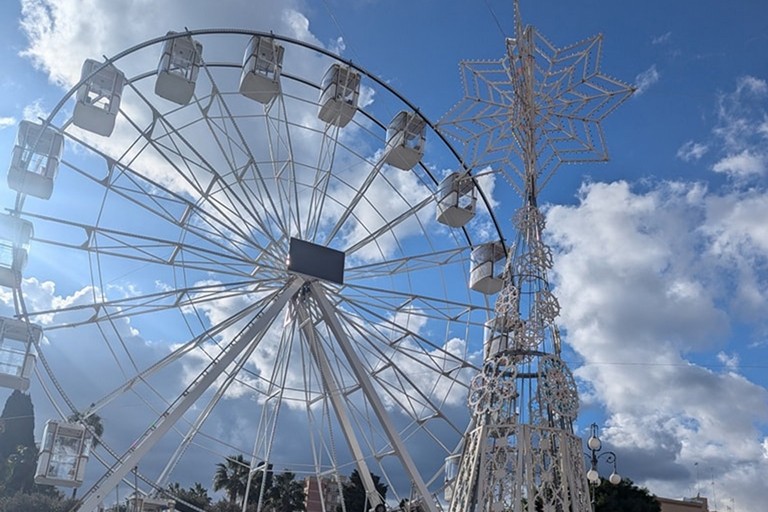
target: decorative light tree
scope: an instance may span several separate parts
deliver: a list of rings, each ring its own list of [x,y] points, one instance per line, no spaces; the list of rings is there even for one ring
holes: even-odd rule
[[[600,122],[633,93],[633,87],[600,73],[601,34],[560,49],[554,46],[531,26],[522,27],[518,0],[514,1],[516,38],[506,39],[506,56],[498,61],[472,61],[461,63],[465,97],[445,115],[437,127],[463,145],[466,162],[477,172],[500,172],[524,201],[514,218],[517,238],[509,250],[493,319],[487,324],[483,369],[471,382],[469,403],[473,418],[464,440],[460,461],[449,484],[451,512],[533,511],[573,512],[590,510],[588,484],[582,457],[582,440],[574,434],[573,423],[579,408],[577,389],[572,373],[561,358],[561,341],[555,321],[560,308],[546,276],[552,267],[552,255],[542,236],[546,221],[538,206],[539,193],[562,163],[604,161],[608,158]]]

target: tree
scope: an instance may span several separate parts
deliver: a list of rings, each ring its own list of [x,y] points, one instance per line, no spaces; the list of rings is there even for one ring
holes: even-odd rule
[[[230,502],[235,504],[239,498],[244,497],[250,466],[245,461],[242,455],[227,457],[225,463],[217,463],[213,481],[213,487],[215,491],[224,490]]]
[[[6,401],[0,419],[2,426],[0,430],[0,495],[12,495],[17,492],[30,492],[34,485],[34,476],[38,453],[34,437],[34,411],[30,395],[15,389]]]
[[[80,423],[86,426],[90,432],[95,436],[91,438],[91,444],[90,448],[94,448],[100,444],[100,439],[104,431],[103,421],[99,415],[94,413],[86,416],[79,412],[76,412],[68,417],[67,421],[71,423]],[[76,486],[72,491],[71,499],[75,499],[77,492]]]
[[[104,431],[103,423],[101,417],[95,413],[85,416],[81,412],[76,412],[68,417],[68,421],[72,423],[80,423],[86,426],[91,433],[95,435],[92,439],[91,444],[92,449],[100,444],[100,439]]]
[[[258,463],[251,479],[250,489],[248,493],[248,504],[258,504],[260,498],[262,485],[264,489],[262,500],[266,500],[273,485],[273,464],[266,464],[266,474],[264,470],[265,463],[263,461]]]
[[[357,468],[351,473],[349,481],[343,484],[343,499],[346,512],[367,512],[370,507],[366,491]],[[381,496],[382,500],[385,499],[388,488],[386,484],[380,482],[380,477],[371,473],[371,477],[373,481],[377,493]],[[341,512],[341,506],[338,506],[336,512]]]
[[[0,497],[0,510],[4,512],[68,512],[73,509],[77,503],[75,500],[65,500],[59,497],[38,493],[25,494],[21,493],[15,493],[17,494]]]
[[[179,483],[173,483],[168,486],[168,493],[177,500],[175,509],[181,512],[195,512],[188,504],[200,509],[206,509],[210,506],[212,499],[208,494],[208,490],[199,483],[197,481],[193,486],[183,490]]]
[[[303,511],[305,507],[305,498],[303,486],[300,482],[295,481],[295,474],[287,471],[276,476],[271,487],[268,492],[266,502],[268,509],[277,512],[294,512]]]
[[[636,487],[630,479],[624,478],[618,485],[614,485],[605,480],[601,481],[600,485],[594,488],[595,512],[613,512],[617,511],[628,512],[660,512],[661,508],[659,503],[654,496],[647,489]]]

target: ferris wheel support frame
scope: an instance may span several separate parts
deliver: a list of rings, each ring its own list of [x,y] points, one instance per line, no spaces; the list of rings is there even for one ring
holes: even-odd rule
[[[235,341],[224,350],[228,350],[218,358],[213,360],[199,379],[184,390],[179,400],[168,409],[157,422],[149,428],[138,442],[128,450],[127,456],[116,463],[105,476],[90,489],[78,510],[82,512],[94,512],[107,494],[114,489],[141,459],[173,426],[176,422],[215,381],[243,350],[253,343],[258,343],[281,310],[303,285],[303,279],[297,277],[288,282],[286,286],[277,292],[273,301],[263,313],[255,318],[237,337]]]
[[[438,512],[435,501],[430,499],[431,495],[414,462],[407,450],[372,383],[340,322],[333,308],[317,282],[309,283],[309,288],[311,295],[318,305],[326,323],[336,339],[365,395],[369,400],[372,408],[397,456],[406,470],[412,482],[422,499],[422,505],[430,512]]]

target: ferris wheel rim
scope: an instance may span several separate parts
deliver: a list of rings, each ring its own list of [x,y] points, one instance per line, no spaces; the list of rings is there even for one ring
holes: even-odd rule
[[[284,41],[294,42],[300,46],[312,49],[318,49],[311,45],[285,38],[279,37],[272,34],[268,34],[252,31],[220,31],[216,29],[207,29],[209,30],[191,31],[184,32],[173,36],[166,36],[147,41],[131,48],[106,61],[105,65],[110,64],[131,53],[151,46],[172,38],[190,35],[214,35],[222,33],[228,34],[233,33],[240,35],[260,35],[271,36]],[[59,113],[65,103],[74,93],[83,82],[81,81],[67,93],[60,103],[50,114],[46,122],[52,126],[53,121]],[[424,118],[432,129],[432,133],[438,135],[443,142],[454,154],[457,158],[459,162],[462,162],[455,150],[451,145],[434,126],[431,122]],[[400,100],[410,106],[412,105],[387,84],[379,79],[375,79],[381,87],[384,87],[392,93]],[[486,202],[487,210],[502,240],[500,229],[495,217],[494,212],[483,194],[482,198]],[[23,209],[23,193],[17,194],[17,205],[19,213],[35,216]],[[42,314],[42,312],[36,312],[28,313],[24,304],[23,292],[19,296],[24,311],[23,316],[28,319],[36,314]],[[131,83],[135,81],[150,77],[158,72],[154,71],[133,77]],[[422,169],[432,180],[437,185],[437,181],[429,168],[422,163],[420,163]],[[473,247],[469,234],[464,229],[464,236],[467,241],[467,245],[465,249]],[[322,51],[327,56],[341,62],[346,62],[341,58],[326,51]],[[205,63],[205,65],[213,67],[220,66],[224,67],[227,66],[232,67],[235,65],[229,64]],[[365,73],[368,77],[374,77],[364,70],[350,61],[350,66]],[[425,299],[427,297],[421,297],[417,294],[412,294],[408,297],[412,300]],[[66,130],[66,124],[61,130],[66,132],[66,135],[71,136]],[[379,127],[383,127],[382,123],[376,120]],[[112,320],[113,316],[106,316],[107,319]],[[290,74],[285,74],[286,77],[293,78]],[[55,378],[55,375],[49,375],[49,378]],[[375,120],[375,117],[369,117],[369,119]],[[360,112],[365,112],[361,108]],[[109,193],[105,191],[105,196]],[[67,400],[66,395],[62,395]],[[481,193],[483,189],[479,189]]]

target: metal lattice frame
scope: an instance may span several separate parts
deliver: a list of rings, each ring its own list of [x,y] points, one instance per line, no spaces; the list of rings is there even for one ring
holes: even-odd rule
[[[71,265],[73,282],[90,290],[74,303],[47,307],[25,299],[23,280],[15,289],[18,315],[31,323],[44,321],[48,343],[36,346],[43,366],[37,371],[61,417],[101,415],[106,431],[89,464],[89,479],[97,482],[82,494],[81,512],[92,512],[123,482],[143,494],[162,493],[193,452],[215,461],[237,452],[254,466],[263,460],[302,476],[339,479],[353,470],[378,473],[391,488],[389,498],[420,500],[427,511],[437,509],[432,494],[440,488],[441,456],[449,455],[464,430],[457,418],[446,414],[446,401],[468,390],[467,379],[476,368],[447,345],[454,339],[477,339],[492,311],[486,299],[473,294],[455,276],[468,277],[470,251],[474,245],[470,231],[431,229],[438,180],[422,162],[408,173],[384,165],[388,116],[395,108],[416,111],[414,106],[371,73],[318,47],[277,35],[244,30],[206,29],[156,38],[121,52],[103,65],[141,72],[127,76],[114,134],[105,140],[74,126],[65,105],[87,78],[64,96],[45,123],[64,135],[67,145],[50,202],[29,200],[19,192],[13,213],[35,223],[34,251],[49,250]],[[268,105],[257,104],[237,93],[240,51],[212,63],[203,58],[194,95],[187,105],[174,105],[151,92],[158,46],[175,37],[235,39],[239,51],[252,36],[272,38],[289,47],[286,59],[299,53],[354,68],[375,92],[387,115],[361,106],[347,130],[316,121],[321,74],[302,76],[303,67],[285,65],[281,93]],[[286,262],[291,236],[347,254],[343,283],[326,283],[288,270]],[[246,448],[219,437],[208,428],[235,388],[255,398],[240,416],[253,438]],[[51,354],[60,347],[63,331],[88,340],[88,349],[72,357],[79,363],[103,365],[104,381],[84,390],[71,367],[57,366]],[[458,153],[425,118],[432,142],[424,161],[466,170]],[[135,330],[159,328],[168,350],[150,360],[136,358]],[[110,416],[129,400],[136,424],[126,423],[127,435],[111,438]],[[304,442],[302,460],[278,458],[279,437],[290,431],[291,443]],[[69,192],[79,206],[54,215],[50,210]],[[410,451],[434,446],[435,457],[414,462]],[[371,505],[380,502],[371,478],[363,476]],[[260,350],[274,353],[274,364],[257,367]],[[162,464],[153,468],[142,461],[163,452]],[[413,180],[406,192],[400,182],[405,175]],[[167,379],[188,372],[189,380]]]
[[[507,40],[507,55],[498,61],[464,62],[461,67],[465,97],[445,115],[438,125],[441,131],[459,141],[464,147],[466,161],[474,170],[500,172],[524,200],[514,219],[517,234],[507,260],[502,288],[496,300],[495,317],[487,327],[484,369],[471,381],[469,403],[474,423],[465,438],[456,478],[449,483],[452,493],[450,512],[485,512],[508,511],[585,512],[591,508],[580,440],[574,433],[573,424],[579,406],[576,382],[561,356],[560,336],[555,321],[561,309],[546,277],[552,266],[551,249],[543,242],[544,218],[538,207],[538,195],[561,164],[608,160],[600,121],[630,96],[634,88],[600,73],[601,35],[561,48],[556,47],[530,26],[523,28],[515,1],[516,38]]]

